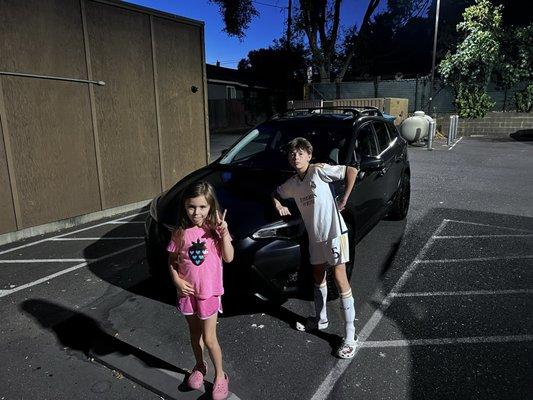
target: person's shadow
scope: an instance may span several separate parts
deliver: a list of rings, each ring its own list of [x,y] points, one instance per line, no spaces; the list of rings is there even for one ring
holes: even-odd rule
[[[105,365],[104,357],[114,353],[121,356],[131,355],[141,362],[146,368],[155,369],[162,369],[179,374],[182,378],[182,383],[177,387],[181,391],[190,391],[184,382],[189,372],[171,364],[121,340],[105,331],[98,321],[84,314],[64,307],[46,300],[38,299],[30,299],[22,302],[19,308],[25,313],[33,317],[43,329],[52,331],[61,345],[75,351],[81,352],[86,358],[95,359]],[[141,385],[146,386],[144,381],[129,377]]]

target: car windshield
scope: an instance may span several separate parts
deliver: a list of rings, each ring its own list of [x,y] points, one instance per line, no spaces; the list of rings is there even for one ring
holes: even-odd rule
[[[232,147],[227,154],[220,159],[219,163],[225,165],[235,165],[255,168],[287,170],[291,170],[287,158],[287,144],[296,137],[303,137],[309,140],[313,146],[313,157],[312,162],[325,162],[331,164],[337,164],[342,161],[342,154],[344,154],[349,143],[349,138],[352,131],[351,124],[347,123],[316,121],[295,121],[273,121],[262,124],[251,131]]]

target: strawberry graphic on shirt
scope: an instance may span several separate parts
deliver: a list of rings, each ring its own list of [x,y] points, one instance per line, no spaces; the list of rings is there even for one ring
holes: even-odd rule
[[[192,244],[188,250],[188,254],[190,259],[196,266],[200,266],[204,262],[205,258],[209,251],[206,248],[206,242],[201,242],[199,237],[196,242],[192,242]]]

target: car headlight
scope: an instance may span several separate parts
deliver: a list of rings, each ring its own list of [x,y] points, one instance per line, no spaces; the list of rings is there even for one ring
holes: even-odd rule
[[[256,231],[252,235],[252,239],[264,239],[268,238],[287,239],[292,239],[302,235],[304,228],[303,224],[301,219],[294,219],[296,220],[284,221],[279,221],[265,226]]]
[[[150,216],[156,221],[158,221],[157,206],[158,203],[161,196],[159,195],[153,199],[150,205]]]

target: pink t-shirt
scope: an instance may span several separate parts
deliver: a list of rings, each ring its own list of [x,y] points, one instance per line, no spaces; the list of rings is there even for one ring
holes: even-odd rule
[[[183,236],[183,248],[178,248],[180,243],[175,243],[172,237],[167,247],[167,251],[172,253],[179,252],[181,260],[178,267],[179,276],[193,286],[196,298],[205,299],[215,296],[223,295],[222,259],[220,250],[216,242],[218,239],[209,232],[199,227],[195,226],[185,230]]]

